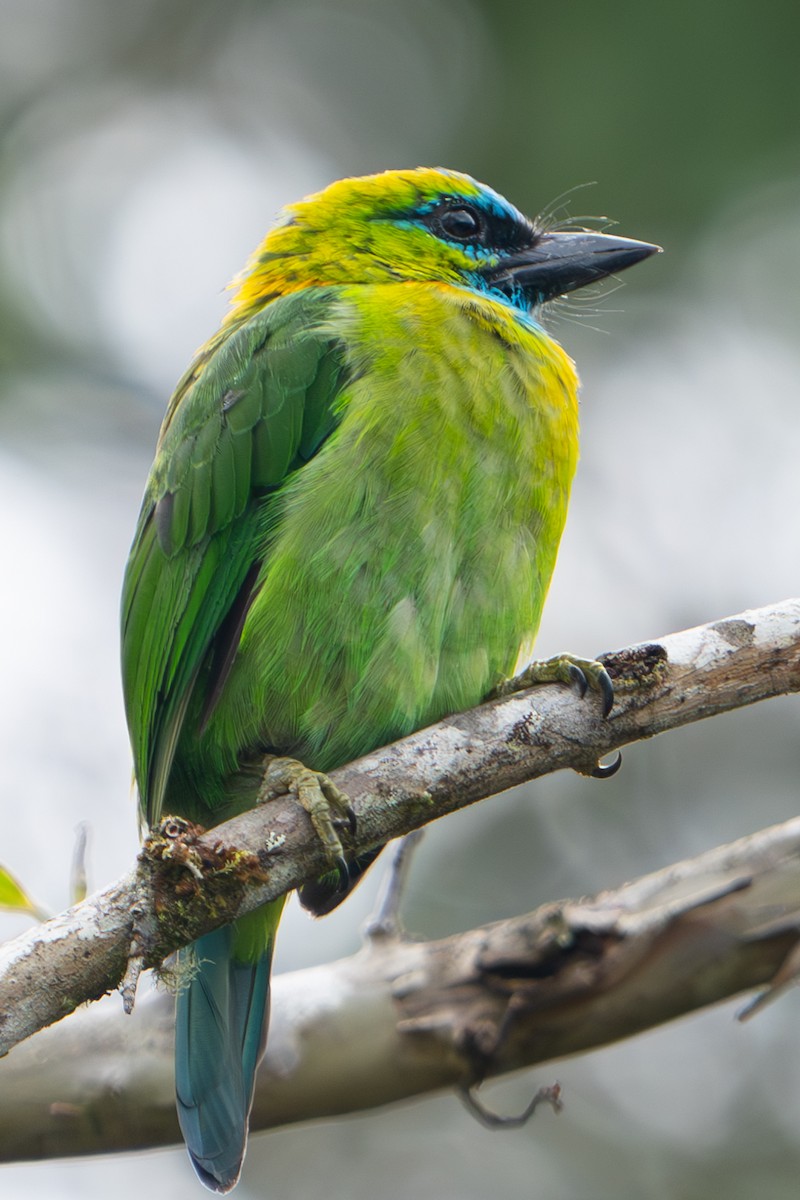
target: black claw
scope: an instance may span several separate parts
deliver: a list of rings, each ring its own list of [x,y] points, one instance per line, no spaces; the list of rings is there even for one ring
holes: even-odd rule
[[[355,836],[357,829],[357,818],[354,809],[348,805],[343,811],[345,815],[335,817],[332,822],[337,829],[347,828],[351,836]]]
[[[584,671],[574,663],[568,663],[568,671],[572,686],[576,689],[581,700],[585,696],[587,689],[587,680]]]
[[[597,680],[603,703],[603,716],[607,718],[614,704],[614,685],[607,671],[604,668],[599,674]]]
[[[339,857],[334,864],[334,869],[338,877],[337,891],[345,893],[349,889],[350,883],[350,876],[349,865],[344,857]]]
[[[622,762],[622,755],[618,750],[616,759],[608,764],[604,764],[598,763],[593,769],[591,773],[592,777],[600,779],[607,779],[615,775],[620,769]]]

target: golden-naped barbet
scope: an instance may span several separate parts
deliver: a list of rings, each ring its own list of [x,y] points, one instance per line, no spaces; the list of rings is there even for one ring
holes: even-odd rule
[[[151,827],[167,813],[214,825],[256,802],[252,782],[236,770],[259,753],[290,756],[322,773],[451,713],[472,707],[513,670],[521,647],[533,641],[555,562],[578,452],[578,382],[573,362],[540,325],[540,309],[550,300],[634,264],[657,249],[648,244],[577,229],[562,233],[536,225],[490,188],[454,171],[418,168],[342,180],[287,208],[248,263],[222,327],[197,354],[168,404],[126,571],[122,603],[122,659],[126,708],[143,815]],[[234,1186],[242,1166],[256,1066],[264,1045],[271,955],[282,899],[202,938],[187,952],[194,964],[176,1002],[176,1093],[181,1126],[196,1172],[208,1187],[222,1193]],[[325,881],[305,893],[306,906],[325,912],[347,889]]]

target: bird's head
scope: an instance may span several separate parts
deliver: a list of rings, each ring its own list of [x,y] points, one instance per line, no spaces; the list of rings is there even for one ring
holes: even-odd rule
[[[411,281],[435,282],[468,287],[530,312],[555,297],[630,266],[659,249],[653,245],[589,231],[557,232],[543,230],[490,188],[461,173],[438,169],[419,168],[341,180],[287,208],[256,252],[238,283],[232,317],[246,315],[277,296],[313,286]]]

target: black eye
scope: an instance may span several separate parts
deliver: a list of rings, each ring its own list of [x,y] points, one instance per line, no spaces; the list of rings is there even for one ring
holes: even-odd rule
[[[483,228],[483,222],[472,208],[465,206],[461,206],[446,209],[438,214],[438,222],[442,231],[447,237],[460,241],[471,241],[480,236]]]

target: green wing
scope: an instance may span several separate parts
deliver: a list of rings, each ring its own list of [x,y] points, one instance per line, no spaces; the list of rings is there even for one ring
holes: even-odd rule
[[[262,560],[276,491],[287,477],[312,457],[338,421],[336,400],[344,381],[344,354],[327,324],[335,292],[320,289],[281,298],[229,334],[225,330],[199,357],[177,388],[163,425],[125,575],[122,599],[122,674],[127,716],[133,748],[135,772],[144,814],[151,825],[159,818],[181,728],[202,667],[205,716],[209,714],[232,660]]]

